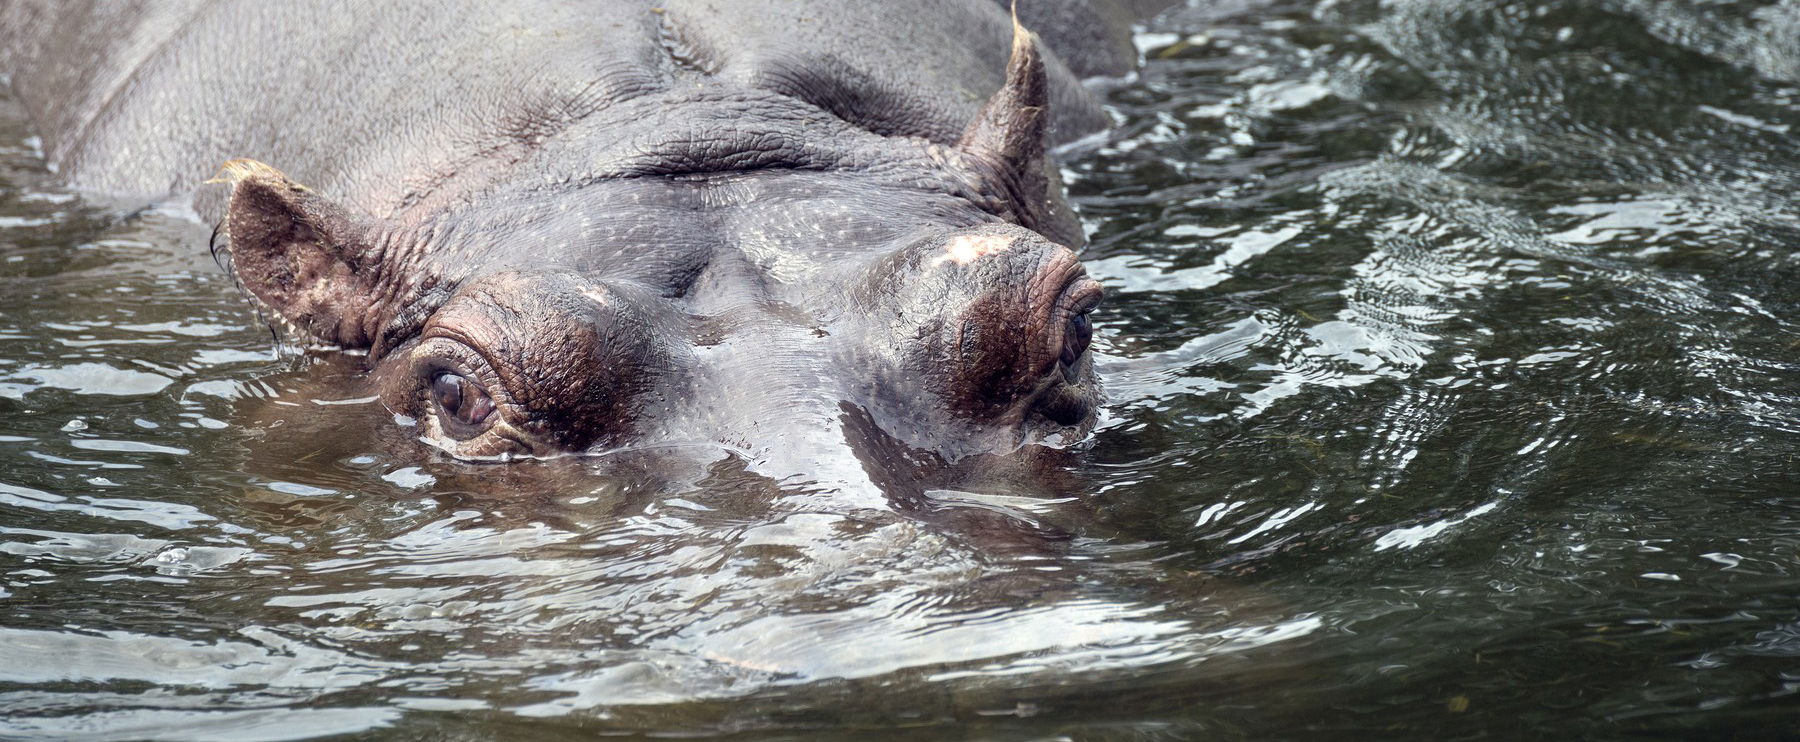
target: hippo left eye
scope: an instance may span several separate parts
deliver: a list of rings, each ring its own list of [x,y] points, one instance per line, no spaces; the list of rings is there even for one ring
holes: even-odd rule
[[[441,372],[434,377],[431,384],[431,397],[437,408],[444,432],[459,440],[466,440],[481,432],[485,424],[495,411],[495,406],[489,394],[474,382],[463,376],[449,372]]]

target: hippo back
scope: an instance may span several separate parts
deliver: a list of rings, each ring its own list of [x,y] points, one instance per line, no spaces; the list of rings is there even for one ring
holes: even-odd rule
[[[243,156],[280,164],[292,176],[371,213],[390,213],[447,176],[468,177],[470,169],[502,170],[575,120],[604,121],[617,104],[688,78],[725,90],[754,89],[797,98],[874,133],[952,142],[1002,81],[1011,31],[1006,12],[990,0],[860,3],[826,0],[607,2],[440,2],[372,5],[328,0],[159,2],[17,2],[0,9],[0,55],[10,61],[10,83],[43,134],[48,161],[76,188],[146,201],[191,191],[228,159]],[[1105,126],[1105,116],[1056,52],[1068,52],[1080,74],[1118,73],[1129,65],[1129,48],[1121,49],[1124,13],[1108,1],[1046,0],[1026,5],[1025,20],[1046,23],[1054,139],[1065,142]],[[207,218],[217,217],[217,197],[198,203]]]

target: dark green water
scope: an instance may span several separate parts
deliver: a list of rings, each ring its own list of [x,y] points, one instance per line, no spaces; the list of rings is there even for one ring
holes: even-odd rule
[[[334,378],[332,359],[280,353],[204,250],[208,230],[173,207],[120,217],[54,188],[15,108],[0,102],[0,739],[583,739],[604,735],[872,739],[1781,739],[1800,731],[1800,43],[1800,5],[1744,2],[1341,2],[1316,5],[1235,1],[1170,12],[1140,34],[1146,69],[1110,95],[1122,127],[1067,171],[1094,238],[1088,264],[1112,291],[1100,321],[1110,408],[1104,426],[1051,483],[994,492],[928,492],[927,516],[844,507],[804,484],[777,489],[728,458],[688,472],[633,461],[470,468],[381,439],[387,416]]]

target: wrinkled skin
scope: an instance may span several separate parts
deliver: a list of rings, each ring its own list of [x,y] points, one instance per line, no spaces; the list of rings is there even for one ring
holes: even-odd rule
[[[219,242],[244,290],[283,325],[319,343],[362,352],[366,379],[411,435],[462,460],[506,460],[699,441],[737,451],[767,476],[855,479],[871,471],[839,461],[846,446],[872,449],[870,430],[944,462],[1078,440],[1093,423],[1100,393],[1090,357],[1088,315],[1102,296],[1073,253],[1083,240],[1045,158],[1046,147],[1101,129],[1106,120],[1077,79],[1129,71],[1121,9],[1102,2],[1043,0],[1023,10],[1049,43],[1024,31],[992,0],[868,3],[686,1],[482,4],[377,9],[283,3],[10,5],[0,10],[0,42],[15,65],[10,81],[45,133],[47,156],[75,186],[134,202],[185,196],[220,227]]]

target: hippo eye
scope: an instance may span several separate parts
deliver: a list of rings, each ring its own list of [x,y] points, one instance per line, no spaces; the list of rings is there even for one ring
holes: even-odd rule
[[[444,431],[455,438],[465,439],[479,432],[483,425],[494,414],[495,406],[490,396],[479,386],[465,377],[449,372],[442,372],[434,377],[431,384],[431,396],[438,409]]]
[[[1092,327],[1087,312],[1079,312],[1072,317],[1064,334],[1061,352],[1059,359],[1065,368],[1073,368],[1081,355],[1087,351],[1092,339]]]

